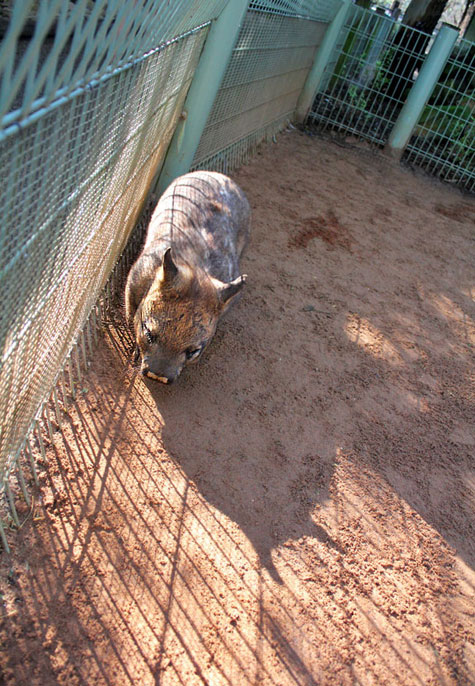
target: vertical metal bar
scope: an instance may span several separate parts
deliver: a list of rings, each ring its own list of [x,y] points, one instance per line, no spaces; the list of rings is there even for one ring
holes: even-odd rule
[[[38,420],[36,420],[35,424],[36,432],[42,457],[45,462],[47,461],[46,452],[44,443],[40,424]]]
[[[316,54],[314,62],[306,80],[298,100],[296,110],[295,119],[297,123],[302,124],[305,122],[313,102],[321,84],[325,70],[333,53],[336,43],[345,24],[351,4],[348,0],[342,0],[341,6],[334,18],[328,27],[326,31],[321,44]]]
[[[92,310],[88,318],[86,325],[86,348],[87,348],[90,355],[92,355],[93,351],[92,338],[91,328],[92,326],[93,310]]]
[[[43,409],[43,415],[46,422],[49,437],[51,442],[53,442],[53,434],[52,427],[49,415],[49,410],[48,405],[46,402]]]
[[[80,357],[79,350],[77,342],[74,348],[74,356],[76,364],[76,371],[78,378],[78,382],[79,388],[82,384],[82,378],[80,364]]]
[[[394,159],[399,160],[425,107],[434,87],[437,82],[448,59],[458,36],[458,31],[449,25],[444,24],[438,34],[421,68],[418,76],[398,117],[389,137],[385,152]]]
[[[76,395],[75,383],[74,378],[73,368],[72,355],[72,351],[68,359],[68,366],[69,382],[71,393],[72,398],[74,399]]]
[[[38,485],[39,481],[35,462],[32,451],[31,446],[29,439],[27,439],[24,449],[28,457],[32,471],[34,480],[36,485]]]
[[[60,380],[63,399],[63,405],[66,412],[68,409],[68,403],[66,387],[65,376],[64,367],[60,375]]]
[[[6,480],[4,486],[10,508],[14,522],[16,526],[20,526],[20,522],[11,491],[8,480]]]
[[[6,553],[9,554],[10,552],[10,547],[9,547],[5,532],[1,518],[0,519],[0,538],[2,542],[3,547]]]
[[[99,332],[101,327],[100,304],[100,300],[99,300],[94,309],[94,341],[97,346],[98,342]]]
[[[184,110],[186,117],[181,120],[176,129],[171,142],[157,184],[157,191],[161,194],[175,178],[188,171],[191,165],[201,137],[238,37],[241,25],[247,11],[249,0],[234,0],[226,5],[211,27],[184,104]]]
[[[84,369],[87,369],[88,364],[87,363],[87,359],[86,344],[84,327],[80,335],[80,346],[82,354],[82,358],[84,366]]]
[[[61,416],[58,399],[56,385],[53,390],[53,400],[55,411],[56,419],[58,427],[62,426],[61,425]]]

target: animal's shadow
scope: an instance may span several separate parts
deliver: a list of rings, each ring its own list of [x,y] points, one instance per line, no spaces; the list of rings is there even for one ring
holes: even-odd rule
[[[285,388],[280,399],[274,398],[263,388],[264,380],[255,379],[253,370],[237,357],[228,357],[225,364],[223,335],[219,331],[212,352],[201,363],[186,371],[174,386],[166,386],[145,380],[164,422],[162,437],[167,452],[173,457],[209,504],[219,510],[238,525],[252,543],[261,563],[276,580],[281,581],[272,558],[273,551],[290,540],[311,537],[335,545],[326,531],[315,523],[311,515],[317,504],[326,501],[333,469],[331,449],[326,456],[318,453],[318,425],[302,431],[293,419],[294,407],[298,416],[302,418],[302,407],[297,408],[298,400],[286,398]]]

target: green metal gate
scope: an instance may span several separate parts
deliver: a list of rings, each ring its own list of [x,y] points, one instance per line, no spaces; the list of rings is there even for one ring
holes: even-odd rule
[[[322,86],[315,100],[308,120],[322,128],[328,128],[358,137],[379,145],[384,145],[403,105],[408,91],[412,87],[414,71],[420,66],[420,54],[416,48],[421,42],[430,38],[427,34],[406,27],[386,16],[355,6],[350,6],[346,20],[327,66]],[[400,66],[404,60],[405,67],[401,76]],[[415,40],[407,41],[408,34],[414,36]]]
[[[426,69],[432,49],[436,52],[448,45],[450,49],[456,37],[455,30],[447,31],[442,41],[443,30],[435,38],[397,22],[376,12],[349,5],[340,31],[326,62],[324,73],[308,119],[309,123],[323,130],[329,129],[367,141],[378,146],[386,146],[395,127],[407,112],[411,97],[422,86],[418,77],[425,68],[424,83],[427,98],[415,115],[415,128],[408,131],[408,142],[403,155],[404,162],[423,169],[470,192],[475,190],[475,44],[464,40],[457,41],[441,72]]]

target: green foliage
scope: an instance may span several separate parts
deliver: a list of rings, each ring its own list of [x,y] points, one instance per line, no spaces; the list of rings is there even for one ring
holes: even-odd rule
[[[457,103],[447,106],[440,106],[428,105],[423,112],[415,132],[419,137],[430,139],[433,146],[446,146],[448,141],[447,155],[457,160],[464,158],[469,150],[473,148],[475,141],[475,98],[464,96]]]
[[[418,132],[424,130],[428,133],[442,133],[447,136],[455,138],[461,135],[466,128],[475,122],[474,109],[475,111],[475,100],[470,104],[466,99],[458,104],[442,107],[435,107],[431,105],[427,106],[423,112],[418,125]]]

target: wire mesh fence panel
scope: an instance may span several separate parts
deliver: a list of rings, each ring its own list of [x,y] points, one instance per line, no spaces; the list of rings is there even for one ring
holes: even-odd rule
[[[193,162],[193,168],[206,167],[228,171],[246,158],[247,150],[245,140],[250,147],[255,146],[257,138],[261,139],[274,134],[292,118],[299,95],[313,61],[316,47],[321,41],[326,25],[320,22],[290,15],[289,6],[297,4],[288,2],[286,13],[277,13],[275,6],[272,11],[249,10],[247,14],[221,86],[214,103]],[[276,6],[285,3],[269,3]],[[253,3],[262,6],[265,2]],[[230,158],[227,151],[233,152]]]
[[[14,123],[64,97],[93,80],[98,79],[152,51],[158,46],[207,22],[218,15],[227,0],[106,0],[77,0],[73,3],[62,0],[3,0],[0,9],[0,116],[4,129],[8,122]]]
[[[475,192],[475,43],[464,40],[460,40],[455,47],[420,119],[403,157],[404,161],[421,168],[445,181],[451,182],[469,192]]]
[[[284,16],[299,17],[316,21],[329,22],[333,19],[339,7],[340,3],[333,0],[251,0],[249,7],[250,10],[259,10]]]
[[[431,36],[396,22],[389,17],[358,7],[351,7],[344,27],[327,66],[322,86],[314,102],[308,121],[322,128],[327,128],[356,136],[380,145],[385,143],[422,63]]]
[[[86,37],[75,27],[69,46],[75,56],[68,79],[58,82],[47,77],[39,89],[25,82],[31,72],[41,80],[38,53],[27,45],[23,55],[32,71],[26,71],[0,51],[1,90],[5,96],[5,82],[18,84],[19,74],[25,74],[23,86],[15,91],[20,100],[15,111],[9,109],[8,98],[2,100],[4,116],[0,128],[0,163],[4,180],[0,192],[0,291],[3,309],[0,318],[0,494],[8,489],[8,478],[44,403],[49,397],[69,354],[130,235],[175,128],[209,29],[209,21],[224,2],[179,2],[172,4],[134,0],[118,3],[99,1],[95,3],[78,1]],[[52,45],[58,39],[63,4],[51,2],[17,2],[12,5],[4,41],[13,32],[17,37],[22,33],[18,17],[26,22],[25,8],[37,7],[30,32],[31,45],[46,36],[46,5],[56,19]],[[88,20],[95,15],[97,32],[114,7],[115,14],[107,26],[114,35],[101,58],[89,45]],[[65,68],[69,53],[63,53],[46,76]],[[90,59],[99,59],[102,71],[89,71],[87,53],[90,47]],[[162,6],[165,28],[157,29],[157,11]],[[71,92],[66,96],[53,90],[59,86]],[[75,40],[83,46],[78,57],[74,47]],[[125,26],[136,9],[130,30]],[[32,94],[40,95],[42,100],[31,100]],[[139,51],[137,36],[144,42]]]

